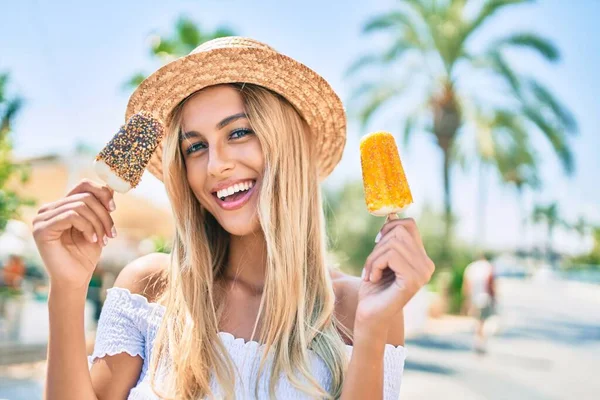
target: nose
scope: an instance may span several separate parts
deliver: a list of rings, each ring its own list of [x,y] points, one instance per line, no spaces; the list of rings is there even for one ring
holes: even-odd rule
[[[221,146],[210,146],[209,149],[209,157],[207,169],[208,174],[218,178],[222,177],[234,168],[235,164],[228,153],[225,147]]]

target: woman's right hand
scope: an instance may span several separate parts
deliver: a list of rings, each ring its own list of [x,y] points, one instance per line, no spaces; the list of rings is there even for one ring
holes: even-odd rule
[[[110,214],[115,208],[112,189],[90,180],[84,179],[77,184],[65,197],[57,201],[43,205],[39,210],[33,222],[33,233],[36,244],[48,273],[52,284],[62,287],[77,289],[87,288],[93,272],[99,260],[102,250],[109,238],[114,238],[116,234],[114,223]]]

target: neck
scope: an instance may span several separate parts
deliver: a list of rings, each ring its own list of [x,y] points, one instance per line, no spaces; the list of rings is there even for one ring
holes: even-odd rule
[[[244,236],[231,236],[229,248],[229,253],[227,265],[223,277],[227,282],[240,284],[246,287],[251,291],[261,294],[264,286],[266,267],[266,251],[265,240],[262,231]]]

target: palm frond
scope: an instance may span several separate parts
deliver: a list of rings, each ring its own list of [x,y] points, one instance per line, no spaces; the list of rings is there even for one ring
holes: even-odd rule
[[[124,82],[122,86],[123,90],[126,90],[133,89],[139,86],[143,81],[146,77],[146,73],[138,72],[130,77],[126,82]]]
[[[418,115],[412,114],[408,116],[407,117],[404,125],[403,140],[403,145],[407,146],[414,131],[414,130],[418,117]]]
[[[377,54],[367,54],[362,56],[353,63],[350,66],[345,73],[345,76],[348,77],[354,74],[358,71],[368,66],[380,64],[382,60],[381,56]]]
[[[0,75],[0,103],[2,103],[6,98],[6,88],[8,81],[9,77],[8,73],[3,73],[1,74]]]
[[[376,111],[391,99],[403,93],[405,87],[404,85],[380,83],[375,83],[371,84],[365,84],[359,88],[355,95],[367,97],[363,104],[359,109],[358,114],[358,118],[361,125],[361,129],[364,129]]]
[[[412,25],[412,21],[410,19],[405,13],[398,11],[394,11],[384,14],[373,17],[367,21],[363,28],[363,33],[370,33],[378,31],[386,31],[390,28],[394,27],[399,29],[407,25]]]
[[[573,133],[577,131],[577,123],[574,117],[568,109],[555,98],[551,92],[540,83],[531,78],[528,82],[531,89],[539,102],[550,109],[567,132],[571,132]]]
[[[533,33],[516,33],[494,42],[492,46],[494,50],[497,50],[506,47],[518,47],[532,50],[538,53],[547,60],[552,62],[556,61],[561,57],[558,48],[549,40]]]
[[[363,33],[370,33],[380,31],[392,31],[397,41],[402,42],[408,47],[412,46],[419,49],[424,49],[427,45],[427,40],[423,36],[423,32],[418,22],[408,14],[402,11],[393,11],[388,13],[376,16],[367,21],[363,28]]]
[[[574,164],[573,155],[568,145],[563,131],[555,127],[545,119],[545,118],[538,110],[531,107],[524,107],[524,113],[531,122],[532,122],[539,128],[549,141],[560,160],[567,174],[571,174],[574,170]]]
[[[464,42],[468,39],[470,35],[480,27],[493,15],[500,9],[506,6],[519,4],[528,3],[532,2],[534,0],[488,0],[482,7],[476,17],[468,23],[466,25],[463,31],[462,36],[462,41]]]
[[[493,52],[489,54],[489,59],[491,62],[492,67],[500,77],[504,79],[509,85],[515,95],[520,96],[522,90],[522,86],[520,77],[515,73],[499,52]]]
[[[405,52],[413,47],[408,43],[402,40],[399,40],[394,42],[394,43],[388,50],[383,53],[382,57],[382,61],[386,63],[392,62],[400,59]]]

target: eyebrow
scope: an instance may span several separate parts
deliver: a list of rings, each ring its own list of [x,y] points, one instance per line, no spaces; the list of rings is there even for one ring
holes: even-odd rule
[[[229,124],[239,119],[246,118],[247,120],[247,114],[243,112],[229,116],[225,118],[216,125],[216,130],[220,130]],[[197,131],[189,131],[187,132],[181,132],[179,139],[180,143],[181,142],[189,138],[201,136]]]

